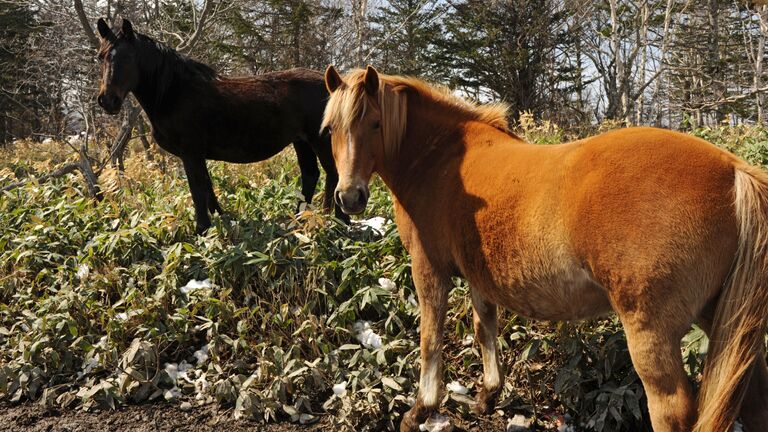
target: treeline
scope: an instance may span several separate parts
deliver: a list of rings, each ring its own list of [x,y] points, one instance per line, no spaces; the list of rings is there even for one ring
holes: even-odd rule
[[[526,111],[570,129],[610,120],[630,124],[644,124],[683,129],[726,123],[763,123],[765,119],[765,48],[768,31],[768,7],[751,2],[716,0],[491,0],[235,0],[231,1],[101,0],[16,0],[0,2],[0,142],[26,137],[62,136],[86,130],[92,135],[113,136],[118,120],[102,115],[94,102],[99,75],[94,53],[98,43],[93,27],[98,16],[117,22],[122,16],[131,19],[137,29],[212,65],[225,74],[251,74],[299,66],[321,69],[331,63],[343,70],[371,63],[386,73],[415,75],[446,84],[479,101],[504,100],[510,104],[513,120]]]

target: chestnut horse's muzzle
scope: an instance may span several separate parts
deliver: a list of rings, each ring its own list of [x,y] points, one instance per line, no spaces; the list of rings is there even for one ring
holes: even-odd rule
[[[369,196],[368,188],[364,186],[352,186],[352,187],[344,189],[337,188],[335,192],[335,202],[342,210],[346,214],[354,215],[362,213],[366,207]]]
[[[117,95],[113,93],[103,93],[98,96],[97,100],[99,105],[109,114],[113,115],[118,114],[120,110],[122,105],[123,99]]]

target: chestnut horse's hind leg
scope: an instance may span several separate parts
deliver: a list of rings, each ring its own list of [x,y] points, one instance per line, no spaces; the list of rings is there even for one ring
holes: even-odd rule
[[[294,143],[294,148],[297,155],[301,176],[302,189],[301,192],[307,205],[311,203],[319,179],[320,173],[318,166],[317,157],[309,145],[303,141],[298,141]],[[300,202],[297,208],[297,212],[300,208]]]
[[[483,387],[476,397],[476,404],[473,410],[479,414],[487,414],[495,405],[496,397],[503,383],[499,368],[499,363],[497,351],[497,337],[498,333],[497,310],[496,305],[482,298],[481,294],[476,290],[472,290],[473,316],[475,335],[481,347],[483,366]]]
[[[439,406],[442,386],[442,364],[443,330],[447,308],[448,293],[451,286],[451,277],[444,277],[433,271],[422,255],[420,261],[415,253],[412,266],[414,282],[417,291],[421,316],[420,321],[421,332],[420,338],[421,365],[419,390],[415,405],[404,415],[400,428],[400,432],[414,432],[419,430],[419,425],[425,421]]]
[[[664,322],[660,319],[647,319],[647,314],[636,313],[645,316],[640,319],[635,316],[620,316],[626,332],[628,345],[633,364],[642,382],[647,395],[649,411],[654,432],[690,432],[696,419],[696,405],[691,388],[684,370],[680,348],[680,341],[685,331],[690,327],[690,323],[676,325],[675,321]]]

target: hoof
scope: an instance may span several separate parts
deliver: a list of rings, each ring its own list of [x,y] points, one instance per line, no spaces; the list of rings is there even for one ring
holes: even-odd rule
[[[499,391],[487,391],[484,387],[476,396],[475,400],[475,404],[472,409],[474,413],[480,415],[484,415],[490,413],[496,405],[496,399]]]
[[[400,432],[416,432],[420,431],[419,426],[429,417],[430,411],[423,407],[418,402],[415,406],[405,413],[400,425]]]
[[[450,418],[436,413],[436,414],[428,418],[424,423],[419,426],[419,429],[428,432],[452,432],[454,428]]]

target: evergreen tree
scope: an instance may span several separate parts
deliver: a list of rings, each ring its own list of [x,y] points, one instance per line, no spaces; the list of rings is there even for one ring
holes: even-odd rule
[[[512,115],[516,117],[523,111],[530,111],[537,115],[544,114],[559,97],[559,88],[573,90],[573,74],[581,71],[572,63],[566,63],[558,54],[566,51],[566,45],[571,43],[565,24],[568,14],[559,2],[552,0],[541,1],[509,0],[489,2],[478,0],[467,0],[455,5],[454,10],[445,18],[446,37],[442,40],[439,58],[441,66],[455,73],[451,81],[478,99],[501,99],[510,104]],[[562,72],[572,85],[560,88],[558,75]]]
[[[32,125],[24,124],[28,122],[36,123],[34,114],[30,111],[35,109],[34,100],[36,94],[40,93],[39,89],[25,84],[23,70],[28,56],[32,54],[28,50],[27,42],[34,28],[34,17],[32,11],[24,6],[8,2],[0,2],[0,144],[6,143],[15,136],[24,136],[31,131]]]
[[[425,1],[419,0],[390,0],[387,4],[378,9],[370,19],[374,26],[370,42],[374,49],[367,62],[379,65],[386,73],[437,78],[444,77],[445,73],[436,66],[433,56],[435,45],[443,35],[439,19],[448,9],[450,5],[434,0]]]

